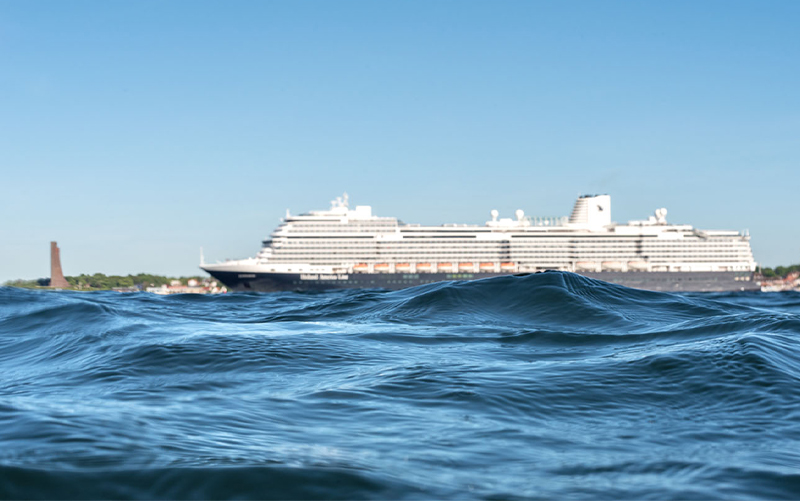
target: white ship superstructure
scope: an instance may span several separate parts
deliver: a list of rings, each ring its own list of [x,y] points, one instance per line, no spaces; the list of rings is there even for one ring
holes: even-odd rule
[[[738,272],[736,280],[749,280],[756,269],[748,234],[722,230],[698,230],[689,225],[670,224],[666,222],[667,209],[659,209],[646,220],[618,224],[611,221],[611,203],[609,195],[586,195],[577,200],[569,217],[551,218],[528,217],[519,209],[513,218],[501,218],[496,210],[491,211],[491,219],[483,225],[446,224],[439,226],[404,224],[393,217],[374,216],[371,206],[350,207],[346,195],[335,200],[329,209],[294,215],[288,213],[254,258],[202,266],[206,270],[224,280],[217,272],[298,274],[324,276],[399,274],[413,276],[423,283],[427,274],[447,274],[447,278],[479,278],[486,275],[561,270],[591,275],[595,273],[707,273]]]
[[[608,195],[582,196],[577,200],[569,218],[530,218],[518,209],[515,218],[499,218],[497,211],[492,211],[492,219],[482,226],[452,224],[429,226],[400,223],[395,217],[376,217],[369,206],[348,207],[347,199],[336,199],[330,209],[286,216],[255,258],[224,263],[229,266],[246,265],[264,272],[379,273],[398,271],[424,273],[440,271],[532,272],[547,270],[583,271],[755,271],[756,264],[750,246],[750,236],[733,231],[698,230],[689,225],[667,224],[666,209],[658,209],[649,219],[619,224],[611,222],[611,200]]]

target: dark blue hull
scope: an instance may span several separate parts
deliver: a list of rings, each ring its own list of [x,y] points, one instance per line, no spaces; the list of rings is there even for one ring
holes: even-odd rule
[[[211,275],[227,286],[229,290],[269,292],[282,291],[316,291],[340,289],[355,289],[378,288],[395,290],[434,282],[458,280],[470,280],[509,275],[504,273],[362,273],[321,275],[317,274],[282,273],[248,273],[209,271]],[[759,284],[753,280],[753,274],[748,272],[584,272],[578,273],[584,276],[637,289],[656,291],[699,292],[715,292],[760,290]]]

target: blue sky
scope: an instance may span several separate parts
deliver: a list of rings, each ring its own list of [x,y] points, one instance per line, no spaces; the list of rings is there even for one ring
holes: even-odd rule
[[[208,260],[252,256],[288,208],[295,212],[327,207],[329,200],[347,190],[353,203],[371,205],[377,213],[419,223],[484,222],[494,207],[507,216],[519,207],[531,215],[568,215],[576,194],[601,192],[612,194],[612,217],[619,222],[646,217],[657,207],[669,208],[668,220],[710,229],[750,229],[756,259],[765,265],[800,263],[797,189],[800,179],[800,1],[559,2],[170,1],[106,2],[0,1],[0,281],[49,275],[49,240],[59,240],[65,272],[196,274],[200,246]]]

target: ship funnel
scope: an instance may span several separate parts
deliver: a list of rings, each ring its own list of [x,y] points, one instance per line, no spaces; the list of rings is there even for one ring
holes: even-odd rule
[[[610,205],[610,195],[584,195],[577,199],[569,219],[569,224],[593,227],[603,227],[611,224]]]

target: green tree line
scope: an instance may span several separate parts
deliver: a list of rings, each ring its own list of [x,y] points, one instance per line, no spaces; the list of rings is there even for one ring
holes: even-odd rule
[[[174,280],[179,280],[184,286],[191,278],[201,282],[205,277],[196,276],[192,277],[169,277],[142,273],[124,276],[114,275],[108,276],[101,273],[96,273],[92,275],[83,274],[76,276],[65,276],[70,288],[84,290],[109,290],[116,287],[130,287],[137,286],[146,287],[168,285]],[[5,285],[10,286],[31,288],[48,286],[50,281],[49,277],[32,280],[14,280],[6,282]]]
[[[794,264],[796,265],[784,266],[778,266],[774,268],[761,268],[761,274],[766,278],[785,278],[789,273],[798,272],[800,271],[800,264]]]

